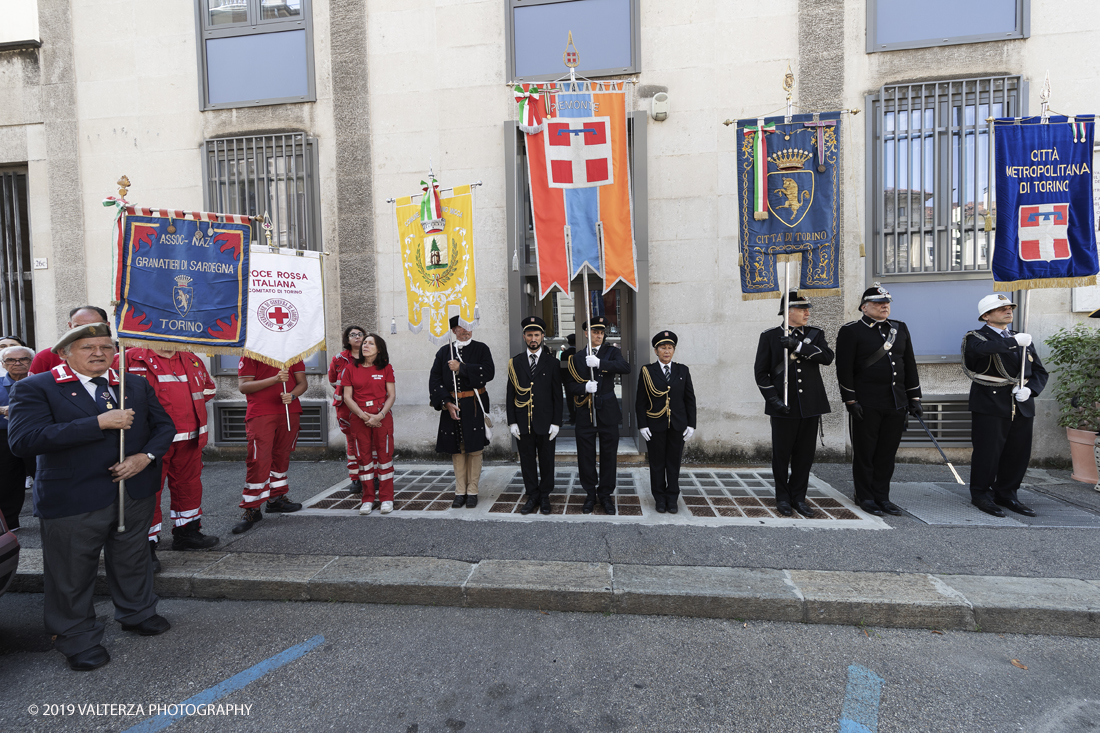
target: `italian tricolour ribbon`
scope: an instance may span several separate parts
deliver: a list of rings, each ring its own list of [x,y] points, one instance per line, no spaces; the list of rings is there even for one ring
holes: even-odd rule
[[[768,216],[767,173],[767,156],[766,133],[775,131],[775,123],[765,123],[763,118],[758,118],[756,126],[744,127],[744,134],[753,138],[754,219],[759,221],[766,220]]]

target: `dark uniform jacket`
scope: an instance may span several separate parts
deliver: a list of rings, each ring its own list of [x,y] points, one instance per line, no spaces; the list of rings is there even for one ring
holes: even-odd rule
[[[628,374],[631,368],[618,347],[604,342],[596,351],[596,355],[600,360],[600,367],[591,369],[586,364],[586,358],[589,352],[587,346],[571,356],[567,365],[567,376],[563,375],[565,391],[569,399],[573,400],[576,407],[576,426],[591,426],[591,417],[586,384],[589,379],[595,379],[598,384],[595,396],[595,405],[597,425],[601,427],[617,425],[621,422],[622,414],[614,389],[615,383],[615,374]]]
[[[689,369],[683,364],[671,362],[671,380],[666,382],[661,364],[657,361],[641,367],[636,400],[636,414],[639,428],[648,428],[654,433],[671,430],[681,434],[686,427],[696,428],[696,400]]]
[[[508,424],[518,424],[521,435],[534,434],[548,434],[550,425],[562,425],[563,397],[560,363],[544,344],[533,375],[529,367],[529,352],[525,350],[510,360],[506,398],[506,410]]]
[[[459,453],[464,447],[466,452],[475,452],[483,449],[486,444],[484,414],[488,413],[490,406],[488,393],[465,397],[456,401],[454,394],[455,378],[460,393],[482,389],[494,378],[495,370],[489,346],[481,342],[472,341],[461,349],[450,344],[438,350],[429,377],[429,396],[431,405],[437,410],[441,411],[437,436],[436,451],[443,453]],[[457,403],[460,411],[460,421],[453,420],[445,406],[447,402]],[[461,362],[454,378],[447,363],[453,358]]]
[[[95,511],[111,505],[118,498],[118,484],[113,482],[109,467],[119,462],[120,430],[101,430],[98,423],[99,408],[80,380],[65,363],[48,372],[31,376],[17,383],[11,393],[8,439],[12,453],[22,457],[38,456],[34,490],[35,514],[48,520]],[[125,377],[125,408],[135,410],[134,421],[125,436],[125,455],[151,453],[158,457],[140,473],[126,481],[126,491],[134,500],[153,496],[161,486],[161,460],[171,446],[176,429],[148,382],[142,377],[130,374]],[[106,375],[116,396],[119,389],[117,372],[110,370]]]
[[[763,332],[760,336],[754,369],[757,386],[765,400],[776,395],[790,408],[790,414],[782,415],[770,404],[765,404],[765,413],[770,416],[797,418],[817,416],[831,412],[819,367],[831,364],[835,355],[829,347],[823,331],[813,325],[791,330],[803,342],[798,352],[789,352],[780,343],[783,333],[783,327],[776,327]],[[784,364],[790,353],[788,378],[789,398],[783,395]]]
[[[878,323],[866,316],[840,327],[837,338],[836,355],[836,369],[842,399],[846,402],[856,399],[864,408],[887,409],[900,409],[906,407],[909,400],[921,397],[917,368],[910,336],[905,323],[891,319]],[[871,357],[880,353],[891,329],[896,329],[893,346],[870,364],[866,364]]]
[[[1041,393],[1048,381],[1048,372],[1043,366],[1033,344],[1027,347],[1028,362],[1025,367],[1025,384],[1033,393],[1026,402],[1017,402],[1011,391],[1018,382],[1020,371],[1020,347],[1013,338],[1005,338],[986,324],[979,330],[967,334],[964,347],[964,363],[968,371],[998,380],[1006,378],[998,368],[998,360],[1010,381],[1002,384],[982,384],[979,380],[972,383],[969,398],[969,409],[973,412],[1009,418],[1013,417],[1013,405],[1021,416],[1031,418],[1035,416],[1035,396]]]

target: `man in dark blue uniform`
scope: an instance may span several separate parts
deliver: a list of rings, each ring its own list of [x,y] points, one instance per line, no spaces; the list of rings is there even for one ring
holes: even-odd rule
[[[773,454],[772,463],[777,509],[782,516],[792,516],[794,509],[807,518],[816,514],[806,502],[809,477],[815,454],[821,415],[831,412],[819,369],[832,363],[834,356],[822,330],[808,325],[811,303],[793,291],[789,294],[788,333],[780,326],[764,331],[760,337],[754,368],[757,386],[765,400],[765,414],[770,416]],[[788,385],[787,394],[783,393],[785,377]],[[785,315],[782,302],[778,315]]]
[[[1003,292],[983,297],[978,306],[979,320],[986,323],[981,329],[967,333],[963,342],[964,369],[972,381],[969,397],[969,408],[972,413],[972,437],[973,449],[970,487],[972,502],[981,511],[1000,517],[1005,516],[999,506],[1026,516],[1037,516],[1034,511],[1017,500],[1017,494],[1030,460],[1036,396],[1044,389],[1048,376],[1033,345],[1031,335],[1010,331],[1016,306]],[[1022,384],[1020,380],[1021,358],[1026,353]]]
[[[506,412],[511,434],[517,440],[522,474],[528,498],[519,511],[525,516],[537,508],[544,516],[551,513],[550,494],[554,487],[555,439],[560,429],[563,411],[562,386],[560,363],[543,343],[546,322],[536,316],[528,316],[521,321],[526,349],[509,361],[506,394]]]
[[[912,343],[905,323],[889,319],[891,298],[886,289],[875,283],[863,293],[860,308],[864,317],[841,327],[837,336],[836,361],[840,392],[850,416],[850,427],[853,450],[853,476],[856,502],[866,512],[880,517],[883,512],[899,516],[903,511],[889,500],[889,491],[898,447],[907,422],[907,413],[922,416],[920,384]]]
[[[576,434],[579,477],[587,496],[581,513],[591,514],[598,498],[605,513],[612,516],[617,512],[613,495],[616,485],[619,430],[622,414],[615,391],[615,374],[628,374],[631,368],[618,348],[604,341],[609,320],[605,316],[596,316],[582,325],[585,346],[567,361],[569,378],[565,379],[565,391],[576,410]],[[596,464],[596,442],[598,436],[600,459],[598,478]],[[591,353],[587,344],[591,338]]]
[[[672,361],[678,341],[677,334],[665,329],[651,339],[658,360],[641,368],[635,408],[640,432],[647,445],[652,493],[657,513],[678,513],[680,465],[685,442],[693,436],[696,426],[696,401],[689,369],[686,365]]]
[[[170,448],[176,429],[146,379],[132,374],[125,378],[125,410],[119,408],[119,375],[110,367],[115,351],[108,324],[94,323],[72,329],[52,348],[64,361],[49,371],[20,381],[13,392],[10,410],[9,441],[14,454],[25,457],[37,456],[34,496],[35,513],[40,519],[44,572],[44,620],[47,633],[55,637],[55,648],[65,654],[72,670],[89,671],[105,664],[111,659],[101,643],[105,626],[96,617],[93,596],[101,550],[105,559],[108,585],[122,629],[144,635],[157,635],[171,628],[168,621],[156,614],[157,597],[153,594],[153,568],[147,538],[161,478],[160,461]],[[125,532],[118,532],[119,506],[118,481],[126,480]],[[125,430],[125,460],[119,461],[120,431]]]

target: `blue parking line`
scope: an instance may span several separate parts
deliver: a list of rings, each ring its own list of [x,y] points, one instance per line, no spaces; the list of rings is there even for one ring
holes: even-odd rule
[[[869,669],[856,665],[851,665],[848,669],[848,677],[846,694],[839,723],[839,733],[877,733],[879,703],[884,680]]]
[[[237,690],[241,689],[271,672],[301,657],[324,642],[323,635],[317,635],[302,643],[287,649],[213,686],[174,706],[182,711],[169,714],[161,714],[147,719],[127,729],[122,733],[154,733],[168,727],[178,720],[187,716],[186,710],[188,706],[209,705]]]

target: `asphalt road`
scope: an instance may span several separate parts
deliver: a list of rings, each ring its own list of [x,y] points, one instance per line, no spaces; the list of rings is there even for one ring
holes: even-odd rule
[[[41,595],[10,594],[0,599],[0,731],[125,731],[149,716],[79,706],[178,704],[288,649],[322,634],[325,641],[300,657],[213,702],[251,707],[232,717],[184,717],[167,731],[396,731],[400,733],[471,731],[688,731],[835,732],[853,705],[845,705],[851,665],[882,679],[880,695],[856,697],[854,709],[873,716],[879,733],[1010,731],[1074,733],[1100,730],[1100,685],[1096,673],[1100,639],[903,630],[635,616],[544,613],[532,611],[297,603],[165,600],[159,610],[175,624],[164,636],[141,639],[108,620],[107,643],[112,663],[93,673],[72,673],[41,633]],[[111,605],[103,598],[96,610],[109,618]]]

